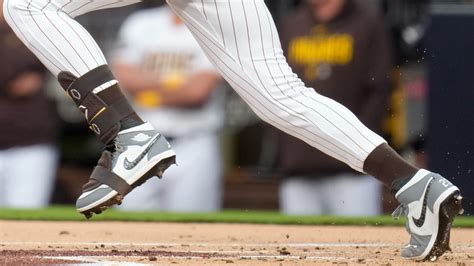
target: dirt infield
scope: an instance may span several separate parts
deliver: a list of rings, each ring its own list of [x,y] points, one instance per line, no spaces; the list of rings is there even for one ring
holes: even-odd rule
[[[94,263],[98,265],[138,265],[145,264],[168,265],[221,265],[225,264],[244,265],[275,265],[366,264],[393,265],[414,263],[399,258],[400,249],[407,240],[407,235],[401,227],[316,226],[253,225],[231,224],[181,224],[159,223],[103,222],[36,222],[0,221],[0,265],[17,265],[24,264],[33,265]],[[435,265],[474,265],[474,229],[454,229],[452,233],[452,244],[453,252],[446,254]]]

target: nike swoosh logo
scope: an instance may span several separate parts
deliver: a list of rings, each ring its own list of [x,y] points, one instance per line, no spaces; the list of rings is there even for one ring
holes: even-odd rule
[[[162,135],[159,135],[153,139],[147,146],[138,156],[137,158],[131,161],[129,161],[127,157],[125,158],[124,163],[124,168],[128,170],[130,170],[132,169],[145,157],[152,147],[157,141],[161,136]]]
[[[427,206],[427,199],[428,195],[431,185],[435,180],[435,178],[432,178],[428,184],[425,190],[422,206],[422,210],[421,214],[419,218],[416,218],[412,217],[412,219],[415,225],[419,228],[420,228],[424,225],[426,216]]]

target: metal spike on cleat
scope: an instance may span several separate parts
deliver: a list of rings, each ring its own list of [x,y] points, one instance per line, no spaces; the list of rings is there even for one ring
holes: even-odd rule
[[[464,209],[462,207],[462,201],[463,197],[459,194],[457,195],[455,195],[454,198],[455,199],[454,203],[459,206],[458,216],[459,215],[465,214],[464,213]]]
[[[158,171],[156,174],[156,176],[160,179],[162,179],[163,175],[163,171]]]
[[[162,179],[163,175],[165,170],[169,168],[171,165],[176,164],[176,159],[177,158],[173,157],[165,161],[161,164],[157,166],[154,170],[155,171],[154,174],[155,175],[160,179]]]
[[[122,195],[118,194],[115,198],[116,202],[117,205],[121,205],[123,201],[124,197]]]
[[[120,205],[122,202],[124,197],[122,195],[118,194],[118,195],[114,197],[103,203],[102,204],[101,206],[97,206],[85,212],[82,212],[83,216],[84,214],[86,218],[89,219],[95,214],[97,215],[102,213],[102,212],[106,210],[112,206],[116,204]]]

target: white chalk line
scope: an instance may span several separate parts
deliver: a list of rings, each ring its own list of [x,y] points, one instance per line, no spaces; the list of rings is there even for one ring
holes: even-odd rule
[[[394,247],[398,248],[403,245],[399,243],[211,243],[207,242],[185,243],[173,243],[159,242],[137,243],[115,242],[33,242],[0,242],[0,246],[36,245],[59,246],[96,246],[100,245],[116,247],[188,247],[254,247],[281,247],[304,248],[327,247],[349,247],[386,248]],[[474,249],[474,245],[461,244],[452,246],[458,249]]]
[[[349,262],[357,260],[357,256],[350,257],[346,256],[315,256],[303,255],[305,256],[297,255],[251,255],[229,256],[215,256],[211,257],[193,256],[173,256],[159,255],[157,256],[151,256],[157,259],[176,260],[211,260],[216,261],[223,260],[261,260],[290,261],[298,260],[299,261],[340,261]],[[59,260],[78,261],[84,263],[90,263],[100,265],[121,265],[134,266],[149,265],[128,261],[123,261],[124,256],[46,256],[40,258],[46,259]],[[130,259],[141,260],[149,260],[150,256],[126,256]],[[373,258],[365,258],[364,261],[369,263],[375,261]],[[474,260],[466,261],[467,262],[474,262]],[[110,260],[115,258],[118,260]]]
[[[271,254],[279,251],[264,249],[266,250],[221,250],[165,250],[172,254],[154,255],[150,255],[158,259],[197,260],[287,260],[314,261],[353,261],[360,255],[364,253],[364,249],[350,252],[342,251],[320,250],[314,250],[306,251],[302,254],[291,254],[285,255]],[[299,248],[322,247],[357,247],[382,248],[399,247],[398,244],[346,243],[282,243],[278,244],[274,243],[224,243],[220,244],[216,243],[134,243],[112,242],[103,243],[91,242],[70,242],[66,243],[56,242],[0,242],[0,245],[35,245],[39,244],[43,245],[84,246],[91,246],[103,245],[106,247],[138,247],[142,246],[149,247],[151,246],[156,247],[212,247],[216,246],[223,247],[276,247]],[[114,255],[110,256],[93,256],[49,256],[41,258],[48,259],[78,261],[84,263],[91,263],[99,265],[146,265],[123,260],[125,256],[121,256]],[[126,257],[132,260],[148,260],[150,256],[136,255],[126,256]],[[189,252],[190,256],[185,255],[181,256],[173,255],[174,252]],[[216,256],[197,256],[192,254],[213,254]],[[474,249],[473,246],[463,245],[467,249]],[[374,259],[366,258],[365,262],[370,262]]]
[[[149,265],[147,264],[134,263],[127,261],[113,261],[102,259],[101,258],[103,257],[98,257],[78,256],[45,256],[40,258],[45,259],[56,260],[73,261],[77,261],[82,263],[106,265],[110,266],[115,265],[125,265],[130,266]],[[110,257],[104,257],[102,258],[106,258],[110,259]]]
[[[162,242],[152,243],[136,243],[114,242],[0,242],[0,245],[4,246],[29,245],[68,246],[98,246],[96,245],[105,246],[113,246],[117,247],[122,246],[132,247],[130,246],[145,247],[184,247],[188,246],[199,247],[276,247],[287,247],[300,248],[323,247],[399,247],[401,244],[387,243],[209,243],[205,242],[189,243],[166,243]]]
[[[286,255],[268,254],[279,252],[276,250],[226,250],[165,250],[168,252],[189,252],[191,256],[159,255],[153,255],[153,257],[164,259],[202,260],[206,259],[219,260],[227,260],[231,259],[238,260],[295,260],[318,261],[322,260],[341,261],[349,261],[354,259],[359,254],[365,253],[361,250],[356,252],[349,252],[355,256],[348,257],[348,252],[340,252],[328,250],[313,250],[297,255]],[[162,243],[134,243],[112,242],[10,242],[0,242],[0,245],[9,245],[13,246],[22,245],[45,245],[54,247],[65,246],[101,246],[102,248],[121,247],[179,247],[183,248],[188,247],[222,247],[233,248],[237,247],[256,248],[300,248],[333,247],[372,247],[377,248],[399,246],[398,244],[349,243],[250,243]],[[112,261],[113,257],[120,258],[124,256],[93,256],[49,256],[41,258],[49,259],[79,261],[85,263],[90,263],[112,265],[133,265],[126,261]],[[132,255],[129,258],[137,260],[142,259],[146,260],[150,256]],[[203,254],[217,254],[217,256],[206,257],[193,255],[198,253]],[[336,256],[339,254],[347,256]],[[143,265],[141,264],[132,264],[135,265]]]
[[[259,260],[263,259],[274,260],[314,260],[349,261],[355,259],[354,257],[328,256],[309,256],[287,255],[252,255],[230,256],[217,256],[211,257],[189,256],[165,256],[162,255],[158,256],[152,256],[158,259],[178,259],[187,260],[191,259],[196,260],[227,260],[231,259],[250,260]],[[43,259],[60,260],[77,261],[87,263],[104,263],[108,265],[118,264],[137,265],[143,265],[145,264],[136,263],[130,264],[132,263],[128,261],[112,260],[109,259],[113,258],[123,258],[123,256],[44,256]],[[149,256],[126,256],[129,258],[146,260],[149,259]]]

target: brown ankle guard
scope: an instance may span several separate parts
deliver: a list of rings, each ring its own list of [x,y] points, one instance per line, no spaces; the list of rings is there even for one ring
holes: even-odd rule
[[[121,100],[108,104],[93,92],[94,89],[108,82],[115,80],[115,78],[106,64],[90,71],[84,75],[78,78],[69,72],[61,72],[58,76],[58,81],[75,103],[84,115],[90,128],[104,144],[109,144],[116,136],[120,130],[120,120],[134,113],[133,109],[126,103]],[[117,84],[112,86],[119,86]]]

